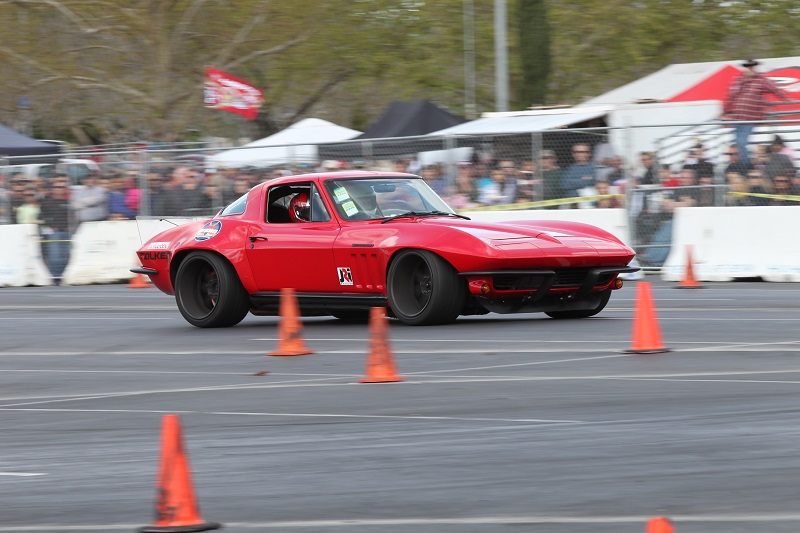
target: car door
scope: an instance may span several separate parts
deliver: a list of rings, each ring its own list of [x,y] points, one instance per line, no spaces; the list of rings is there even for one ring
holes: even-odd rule
[[[339,224],[329,214],[314,183],[303,183],[279,185],[268,190],[266,196],[265,221],[250,230],[246,252],[259,291],[278,291],[283,288],[293,288],[298,292],[337,292],[340,286],[333,258],[333,244],[340,230]],[[309,194],[311,206],[310,222],[293,222],[288,215],[288,203],[295,194]]]

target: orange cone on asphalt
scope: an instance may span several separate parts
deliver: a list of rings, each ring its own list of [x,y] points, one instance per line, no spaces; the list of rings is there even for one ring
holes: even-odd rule
[[[651,284],[647,282],[638,282],[636,304],[634,314],[631,348],[622,353],[650,354],[667,352],[670,350],[664,346],[661,336],[660,328],[652,298]]]
[[[270,356],[295,356],[315,353],[314,351],[307,348],[302,337],[302,323],[299,317],[299,310],[295,294],[294,289],[290,288],[286,288],[281,290],[280,309],[280,314],[281,318],[278,325],[279,335],[278,348],[274,351],[269,353]]]
[[[696,280],[694,273],[692,254],[692,247],[687,244],[686,251],[686,269],[684,277],[675,288],[702,288],[700,282]]]
[[[130,288],[148,288],[151,286],[143,276],[145,275],[137,273],[131,279],[127,287]]]
[[[359,381],[362,383],[379,383],[404,381],[403,377],[397,375],[392,353],[387,336],[388,322],[383,308],[375,307],[371,309],[369,327],[370,335],[369,352],[366,367],[366,376]]]
[[[674,529],[670,520],[666,518],[662,517],[657,517],[649,520],[646,527],[645,533],[674,533]]]
[[[156,519],[153,525],[139,528],[137,533],[192,533],[218,529],[222,526],[217,523],[205,522],[199,513],[191,478],[191,472],[183,444],[182,431],[178,415],[165,415],[162,420],[161,453],[157,487],[157,498],[155,506]]]

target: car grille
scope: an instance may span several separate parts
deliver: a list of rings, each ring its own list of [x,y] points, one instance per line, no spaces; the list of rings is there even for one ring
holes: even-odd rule
[[[493,283],[495,290],[533,290],[539,288],[546,278],[546,276],[541,274],[515,274],[511,275],[495,275],[493,279]],[[578,287],[582,286],[590,270],[587,268],[577,268],[573,269],[563,269],[555,270],[556,276],[552,287],[557,288]],[[609,282],[615,273],[604,273],[599,276],[596,285],[603,285]]]

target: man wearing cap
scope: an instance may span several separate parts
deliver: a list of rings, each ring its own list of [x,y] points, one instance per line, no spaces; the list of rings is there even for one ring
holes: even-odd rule
[[[746,69],[731,83],[723,109],[723,115],[735,121],[760,121],[765,119],[766,113],[766,95],[772,94],[783,100],[790,100],[789,96],[765,75],[756,71],[755,67],[761,63],[753,59],[748,59],[740,65]],[[749,162],[748,139],[755,126],[751,123],[741,122],[734,125],[736,140],[741,160],[745,163]]]

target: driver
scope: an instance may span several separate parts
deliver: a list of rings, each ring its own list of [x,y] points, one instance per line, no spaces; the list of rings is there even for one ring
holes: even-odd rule
[[[292,222],[310,222],[310,214],[311,208],[308,193],[304,192],[299,192],[290,201],[288,207],[289,217]]]
[[[358,205],[361,211],[371,216],[379,214],[376,195],[372,187],[367,184],[360,183],[353,181],[346,185],[348,193]]]

